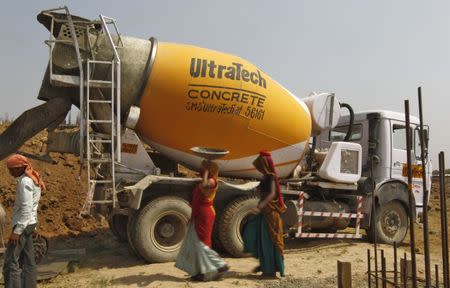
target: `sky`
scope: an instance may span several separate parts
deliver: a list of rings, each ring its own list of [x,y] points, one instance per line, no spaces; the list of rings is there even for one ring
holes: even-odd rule
[[[0,47],[0,118],[19,116],[23,111],[41,103],[36,98],[48,60],[48,47],[42,42],[48,38],[48,32],[35,18],[41,10],[67,5],[72,14],[95,20],[101,14],[115,18],[121,34],[146,39],[154,35],[159,41],[191,44],[237,55],[253,63],[298,97],[303,99],[311,92],[334,92],[341,102],[349,103],[357,111],[373,109],[404,111],[404,100],[409,98],[412,114],[418,116],[417,101],[417,87],[422,86],[424,113],[424,120],[430,127],[430,151],[434,168],[438,167],[437,156],[440,151],[444,151],[450,160],[449,122],[450,118],[450,53],[450,1],[391,0],[363,1],[358,0],[302,1],[231,0],[225,1],[200,0],[120,1],[113,0],[79,1],[31,1],[19,0],[3,2],[0,12],[0,33],[2,40]]]

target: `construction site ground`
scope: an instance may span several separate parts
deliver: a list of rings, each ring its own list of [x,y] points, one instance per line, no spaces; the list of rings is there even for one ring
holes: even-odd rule
[[[42,174],[47,187],[40,200],[38,231],[50,239],[50,250],[84,248],[87,252],[69,269],[72,273],[64,273],[54,278],[39,283],[39,287],[336,287],[337,261],[346,261],[352,263],[353,287],[367,287],[367,250],[374,247],[364,240],[314,240],[286,239],[285,263],[287,277],[277,280],[267,280],[261,279],[250,271],[258,264],[254,258],[225,258],[232,269],[219,281],[201,283],[189,281],[187,275],[174,267],[174,263],[148,264],[131,253],[125,243],[118,242],[114,236],[110,233],[106,219],[100,217],[86,216],[78,217],[86,196],[86,181],[84,173],[80,173],[80,167],[76,156],[68,154],[51,153],[51,157],[55,160],[55,164],[35,160],[31,160],[33,166]],[[441,231],[439,203],[439,185],[433,183],[429,207],[429,218],[430,228],[429,235],[432,264],[441,263]],[[11,212],[15,197],[15,181],[9,174],[5,166],[5,161],[0,161],[0,200],[8,213],[4,239],[9,237]],[[19,151],[42,156],[45,150],[46,132],[41,132],[26,143]],[[423,232],[421,224],[416,224],[417,265],[419,275],[423,276]],[[388,266],[393,264],[393,247],[382,245],[385,250]],[[405,251],[409,255],[409,242],[407,238],[400,247],[400,256]],[[6,127],[0,126],[0,134]],[[450,188],[446,194],[450,197]]]

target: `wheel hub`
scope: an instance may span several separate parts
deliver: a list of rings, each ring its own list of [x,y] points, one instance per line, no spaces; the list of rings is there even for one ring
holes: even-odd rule
[[[383,227],[389,234],[394,235],[400,228],[400,217],[396,212],[392,211],[391,211],[387,213],[386,212],[383,223],[384,224]]]
[[[162,237],[167,238],[173,237],[174,233],[175,235],[175,230],[174,226],[170,223],[164,223],[160,226],[159,233]]]
[[[177,249],[178,246],[182,241],[186,233],[187,226],[184,221],[186,221],[181,215],[173,212],[163,214],[156,222],[155,227],[150,227],[151,231],[152,239],[153,243],[161,250],[168,251],[172,251],[173,249]]]

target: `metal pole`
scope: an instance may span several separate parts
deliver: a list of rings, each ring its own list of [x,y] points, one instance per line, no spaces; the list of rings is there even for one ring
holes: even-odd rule
[[[375,276],[374,274],[375,282],[375,287],[378,288],[378,267],[377,246],[377,238],[375,226],[376,220],[376,208],[374,191],[372,191],[372,195],[371,199],[372,203],[372,208],[370,222],[370,229],[373,229],[373,238],[374,258],[374,268]],[[370,176],[373,180],[373,167],[374,157],[372,157],[370,163],[371,167],[370,172]]]
[[[407,279],[408,281],[407,272],[407,256],[405,251],[404,256],[402,263],[401,262],[403,274],[402,275],[403,287],[406,288],[407,288]]]
[[[439,271],[438,264],[435,264],[435,288],[439,288]]]
[[[448,245],[448,238],[447,223],[447,219],[446,210],[447,212],[446,203],[445,178],[445,171],[444,152],[441,151],[439,154],[439,168],[440,190],[440,197],[441,219],[441,232],[442,250],[443,272],[443,277],[444,275],[443,282],[444,288],[449,288],[449,278]]]
[[[398,243],[394,242],[394,287],[397,287],[398,281],[397,272],[398,274],[397,265],[398,267],[397,262],[397,244]]]
[[[425,274],[425,279],[426,287],[431,287],[431,271],[430,260],[429,239],[428,230],[429,232],[428,221],[428,198],[429,192],[427,186],[427,178],[425,161],[425,151],[426,141],[424,137],[423,119],[422,100],[422,94],[421,87],[418,87],[418,94],[420,126],[420,136],[421,158],[422,173],[423,191],[423,213],[422,211],[423,219],[423,226],[424,248]]]
[[[381,250],[381,258],[382,274],[382,287],[385,288],[387,287],[386,276],[386,260],[384,256],[384,250]]]
[[[370,253],[370,249],[367,249],[367,258],[368,268],[367,272],[368,274],[368,288],[371,288],[371,264]]]
[[[407,163],[408,192],[409,204],[410,243],[411,256],[412,266],[412,272],[413,288],[417,288],[416,260],[415,243],[414,221],[413,216],[413,210],[415,206],[414,203],[414,198],[412,188],[412,180],[411,157],[411,139],[410,122],[409,101],[406,99],[404,103],[405,107],[406,137]]]

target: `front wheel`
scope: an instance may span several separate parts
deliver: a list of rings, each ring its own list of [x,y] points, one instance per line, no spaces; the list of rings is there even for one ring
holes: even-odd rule
[[[404,206],[398,201],[394,200],[377,207],[373,224],[372,233],[376,233],[377,242],[389,244],[397,243],[401,243],[406,236],[408,228],[408,217],[407,212]],[[373,240],[373,235],[371,236],[372,240]]]

